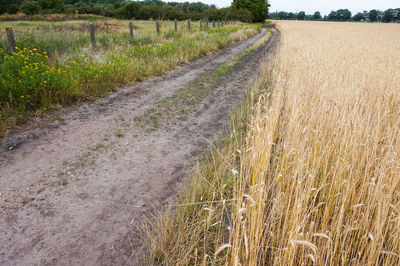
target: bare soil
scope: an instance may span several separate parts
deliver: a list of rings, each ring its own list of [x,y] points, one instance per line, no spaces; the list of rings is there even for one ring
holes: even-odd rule
[[[207,84],[207,75],[242,52],[265,34],[264,31],[246,41],[227,47],[214,55],[200,59],[165,76],[124,88],[117,93],[96,101],[60,111],[56,114],[57,119],[33,121],[25,129],[0,141],[0,265],[125,265],[140,264],[139,252],[143,246],[143,240],[138,232],[146,215],[165,206],[178,192],[193,164],[226,129],[230,113],[244,98],[246,89],[259,72],[259,65],[270,57],[279,39],[279,33],[274,30],[271,40],[256,51],[237,63],[226,73],[211,84]],[[194,92],[200,85],[209,89],[200,98],[188,91],[181,92],[181,88],[192,88]],[[173,110],[162,108],[163,104],[172,102],[177,105]],[[164,101],[181,97],[184,101]],[[180,108],[180,104],[190,105],[190,109]]]

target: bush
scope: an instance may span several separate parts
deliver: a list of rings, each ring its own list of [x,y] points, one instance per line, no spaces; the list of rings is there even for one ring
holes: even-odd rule
[[[231,13],[231,18],[239,20],[243,22],[247,22],[248,23],[252,22],[254,18],[252,12],[247,9],[241,8],[237,9],[233,9]]]
[[[29,15],[37,14],[41,12],[41,7],[39,3],[35,1],[25,1],[20,5],[19,10],[22,12]]]
[[[67,94],[70,98],[74,93],[74,85],[65,69],[53,66],[51,68],[46,52],[40,52],[35,48],[31,50],[26,48],[22,49],[16,48],[18,50],[10,55],[6,53],[0,47],[0,86],[3,90],[0,90],[0,102],[9,107],[20,112],[24,112],[41,108],[47,108],[53,103],[63,102]]]

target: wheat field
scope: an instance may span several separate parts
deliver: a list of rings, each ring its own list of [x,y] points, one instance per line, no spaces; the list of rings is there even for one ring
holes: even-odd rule
[[[248,100],[233,116],[230,138],[220,147],[213,151],[208,159],[197,168],[193,181],[175,213],[162,216],[151,239],[151,259],[166,265],[198,265],[202,264],[239,265],[400,265],[400,29],[400,25],[390,24],[337,23],[280,21],[276,25],[281,33],[281,41],[273,61],[264,65],[262,74],[248,93]]]
[[[241,158],[240,175],[235,185],[235,198],[239,199],[234,209],[234,222],[228,254],[230,262],[254,265],[263,262],[286,265],[293,265],[314,263],[319,265],[352,264],[399,265],[400,245],[400,87],[400,25],[295,22],[282,21],[277,25],[283,35],[272,73],[272,95],[262,97],[255,108],[255,114],[246,137],[245,150]]]

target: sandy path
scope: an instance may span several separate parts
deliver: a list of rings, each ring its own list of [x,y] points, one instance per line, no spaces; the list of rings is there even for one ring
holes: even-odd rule
[[[249,40],[227,47],[215,55],[198,60],[163,77],[144,82],[120,91],[95,103],[85,104],[65,115],[65,119],[3,139],[0,144],[0,264],[13,265],[101,265],[139,264],[136,255],[142,245],[140,237],[135,233],[145,214],[155,208],[159,208],[174,196],[191,165],[207,148],[226,127],[230,111],[242,101],[249,84],[257,75],[260,63],[269,56],[278,42],[279,35],[275,30],[270,42],[234,66],[232,70],[218,80],[218,84],[195,106],[195,110],[180,116],[176,116],[177,122],[152,128],[148,125],[140,126],[135,122],[137,118],[166,98],[245,50],[263,35],[264,31]]]

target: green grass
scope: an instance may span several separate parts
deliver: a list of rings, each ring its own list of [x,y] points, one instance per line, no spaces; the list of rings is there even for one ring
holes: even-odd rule
[[[100,22],[96,24],[96,35],[98,47],[95,51],[91,49],[87,29],[87,22],[78,21],[49,23],[43,22],[0,22],[0,27],[13,26],[17,39],[17,52],[11,52],[4,38],[0,45],[0,136],[6,136],[8,131],[17,125],[24,122],[33,115],[43,114],[61,106],[79,101],[92,100],[115,90],[121,85],[143,80],[150,76],[160,75],[177,66],[185,64],[197,57],[210,54],[227,45],[250,37],[260,30],[260,25],[252,25],[244,24],[200,31],[197,24],[193,23],[191,32],[185,29],[184,22],[180,22],[178,34],[173,31],[173,22],[163,22],[161,26],[162,33],[158,35],[155,31],[154,22],[144,21],[136,21],[133,41],[129,39],[127,21],[112,20],[107,22]]]

